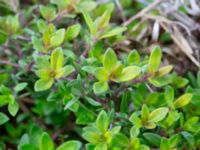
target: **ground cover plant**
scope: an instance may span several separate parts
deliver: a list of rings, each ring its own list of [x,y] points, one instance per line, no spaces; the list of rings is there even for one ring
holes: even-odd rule
[[[0,0],[0,98],[0,150],[113,150],[148,150],[152,149],[169,150],[195,150],[200,148],[200,80],[198,38],[195,34],[189,35],[194,31],[199,34],[200,28],[198,18],[200,14],[200,6],[198,1],[144,0],[133,1],[127,0],[94,1],[90,0],[46,0],[42,1],[34,0]],[[193,22],[193,28],[190,27]]]

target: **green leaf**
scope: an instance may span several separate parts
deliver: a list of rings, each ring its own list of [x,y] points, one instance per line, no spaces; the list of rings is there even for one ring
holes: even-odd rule
[[[91,11],[95,9],[97,7],[98,3],[95,1],[83,1],[81,2],[79,7],[83,10],[87,11]]]
[[[100,81],[108,81],[109,79],[109,75],[107,71],[104,67],[99,67],[95,69],[94,76]]]
[[[65,29],[60,29],[56,31],[53,35],[50,40],[50,43],[51,47],[56,47],[60,46],[63,42],[65,37]]]
[[[119,79],[121,82],[124,82],[132,80],[138,76],[141,72],[141,68],[137,66],[129,66],[125,68],[122,70],[121,76],[120,74]]]
[[[93,144],[97,144],[101,142],[102,140],[101,136],[96,132],[84,132],[86,133],[82,133],[84,134],[82,135],[85,140]]]
[[[168,108],[164,107],[159,107],[161,108],[156,109],[149,114],[149,115],[148,121],[150,122],[154,122],[155,123],[160,121],[164,119],[168,112]]]
[[[19,146],[19,150],[39,150],[37,147],[31,144],[24,144]]]
[[[100,39],[102,39],[114,36],[120,34],[126,30],[128,28],[124,27],[117,27],[109,31],[100,37]]]
[[[40,139],[40,145],[39,143],[40,150],[54,150],[54,144],[52,140],[46,132],[43,132]]]
[[[181,139],[181,135],[178,133],[179,134],[172,135],[169,140],[170,147],[172,148],[177,147],[177,146],[179,143]]]
[[[11,115],[14,116],[16,115],[19,109],[19,106],[17,102],[15,100],[14,103],[10,103],[8,106],[8,110]]]
[[[109,77],[109,79],[115,82],[120,82],[119,79],[118,79],[121,74],[124,67],[121,62],[117,62],[117,64],[112,72]]]
[[[174,98],[174,89],[170,86],[166,86],[165,91],[165,99],[168,105],[172,105]]]
[[[9,122],[9,119],[4,113],[0,112],[0,125],[1,125],[7,122],[8,120]]]
[[[195,139],[193,135],[191,133],[184,131],[182,131],[181,134],[187,142],[190,147],[194,147],[195,143]]]
[[[64,62],[64,57],[63,52],[61,48],[57,48],[52,52],[51,57],[51,66],[53,70],[59,69],[63,66]]]
[[[34,87],[35,91],[43,91],[48,89],[51,88],[52,84],[53,85],[54,80],[52,79],[39,79],[41,80],[37,80]]]
[[[117,57],[114,51],[110,48],[105,52],[103,62],[104,69],[105,68],[108,72],[112,72],[117,64]]]
[[[67,101],[69,102],[65,105],[64,110],[66,110],[70,108],[75,104],[77,100],[75,98],[69,101]]]
[[[64,73],[63,76],[67,76],[71,74],[71,73],[75,71],[74,67],[72,65],[68,65],[63,68],[64,69]]]
[[[161,87],[166,85],[170,83],[171,83],[171,79],[167,76],[161,76],[163,77],[149,78],[148,81],[156,87]]]
[[[121,126],[117,126],[113,127],[110,131],[112,136],[113,135],[114,135],[120,132],[121,128]]]
[[[173,66],[172,65],[169,65],[165,66],[161,68],[156,71],[154,77],[161,77],[169,73],[173,68]]]
[[[143,121],[147,121],[149,116],[149,110],[147,106],[147,105],[144,104],[142,107],[141,117]]]
[[[27,85],[27,83],[25,82],[23,82],[18,84],[14,87],[14,89],[17,93],[18,92],[23,90]]]
[[[106,27],[108,27],[110,18],[111,16],[110,12],[106,11],[107,12],[103,12],[105,13],[100,17],[95,20],[95,24],[96,24],[98,30],[102,29]]]
[[[126,113],[129,105],[129,101],[131,100],[131,93],[128,89],[127,91],[125,91],[123,95],[122,100],[120,107],[120,112],[125,113]]]
[[[177,75],[176,73],[172,73],[172,83],[174,87],[181,88],[187,85],[189,81],[188,80],[188,79],[178,76]]]
[[[86,22],[87,26],[88,26],[91,33],[91,34],[95,35],[93,34],[96,34],[96,28],[93,21],[88,12],[84,11],[82,11],[82,13]]]
[[[95,94],[102,94],[106,92],[109,88],[108,83],[103,81],[100,81],[93,84],[93,90]]]
[[[79,24],[75,24],[67,28],[67,30],[65,34],[65,36],[66,40],[70,41],[77,37],[80,32],[81,28],[81,25]]]
[[[7,95],[0,95],[0,106],[2,106],[10,102],[10,100]]]
[[[138,127],[137,126],[133,126],[130,130],[130,134],[131,138],[135,138],[139,135],[140,131]]]
[[[140,141],[139,138],[133,138],[132,140],[131,138],[130,144],[131,142],[131,146],[134,148],[132,149],[139,149],[140,145]]]
[[[40,19],[37,21],[37,25],[39,32],[44,33],[47,27],[46,21],[42,19]],[[36,38],[36,37],[35,36],[35,38]]]
[[[65,142],[57,148],[55,149],[58,150],[79,150],[81,147],[81,142],[73,140]]]
[[[34,49],[38,51],[44,51],[44,48],[42,44],[42,40],[34,36],[32,36],[31,39],[33,46]]]
[[[0,93],[2,93],[4,95],[8,95],[12,94],[12,93],[11,89],[10,89],[2,84],[1,86],[0,84]]]
[[[107,144],[105,143],[101,143],[97,145],[96,145],[94,149],[95,150],[109,150],[107,148]]]
[[[123,133],[119,133],[115,135],[113,139],[113,141],[115,144],[120,146],[121,147],[128,147],[129,145],[129,140],[126,135],[122,134]]]
[[[147,122],[143,123],[143,126],[147,129],[154,129],[156,126],[157,125],[153,122]]]
[[[159,147],[160,145],[161,138],[160,135],[152,133],[144,133],[143,135],[145,139],[149,142],[150,142],[151,145],[155,145],[155,146]]]
[[[188,104],[191,100],[193,96],[193,94],[187,93],[185,94],[184,94],[177,99],[173,104],[174,108],[179,108],[184,106]]]
[[[137,150],[150,150],[150,148],[148,146],[144,145],[140,145],[139,149]]]
[[[65,72],[64,68],[60,68],[53,71],[53,73],[54,73],[52,77],[55,79],[58,79],[62,77],[62,75],[63,77]],[[50,75],[51,75],[51,74],[50,73]]]
[[[133,123],[137,128],[141,128],[142,126],[142,122],[140,118],[139,118],[137,114],[133,113],[129,119],[131,123]]]
[[[92,105],[93,106],[97,106],[95,107],[100,106],[101,106],[101,103],[98,102],[91,98],[86,96],[87,97],[84,97],[88,103]]]
[[[140,62],[140,57],[139,53],[135,50],[134,50],[130,52],[128,56],[128,63],[131,64],[139,64]]]
[[[153,73],[155,72],[160,65],[162,56],[162,51],[160,47],[159,46],[155,46],[157,47],[154,47],[151,53],[148,64],[148,72]]]
[[[54,7],[50,6],[40,6],[40,12],[43,18],[45,18],[47,20],[51,20],[55,18],[56,16],[56,9]]]
[[[106,112],[104,110],[100,112],[97,118],[96,122],[96,126],[98,130],[102,133],[105,133],[107,131],[109,124],[109,118]]]
[[[50,79],[51,77],[50,76],[51,70],[49,68],[46,68],[38,70],[35,72],[38,77],[42,79]]]
[[[161,141],[160,146],[160,150],[169,150],[170,148],[170,144],[168,139],[166,138],[162,138]]]

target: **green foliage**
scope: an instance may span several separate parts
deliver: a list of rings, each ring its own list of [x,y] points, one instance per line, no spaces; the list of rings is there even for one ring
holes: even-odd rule
[[[40,141],[40,145],[39,143],[40,147],[39,145],[40,148],[38,149],[43,150],[54,150],[54,143],[53,142],[47,133],[44,132],[41,136]]]
[[[50,88],[51,88],[52,84],[53,84],[54,80],[61,78],[61,77],[69,75],[70,73],[74,71],[74,68],[70,65],[63,67],[64,61],[64,57],[63,52],[61,48],[54,49],[51,55],[51,59],[50,63],[46,66],[43,66],[45,67],[39,69],[36,73],[40,78],[35,84],[35,91],[41,91],[46,90]]]
[[[148,41],[138,41],[150,27],[146,20],[139,22],[135,20],[128,26],[119,24],[130,16],[137,13],[132,4],[132,0],[121,1],[119,6],[118,1],[100,3],[93,0],[55,0],[45,1],[31,0],[21,3],[20,7],[10,12],[11,6],[2,11],[0,19],[0,55],[1,59],[0,64],[0,125],[1,129],[0,144],[0,149],[39,150],[146,150],[154,149],[167,150],[180,150],[185,149],[192,150],[200,148],[200,93],[200,72],[195,76],[191,72],[188,78],[179,76],[173,69],[173,64],[169,64],[166,60],[162,58],[164,50],[159,46],[155,46],[149,51],[149,46],[140,46]],[[138,2],[134,2],[139,8],[144,6],[138,6]],[[120,5],[124,9],[120,12]],[[151,52],[148,57],[147,51]]]

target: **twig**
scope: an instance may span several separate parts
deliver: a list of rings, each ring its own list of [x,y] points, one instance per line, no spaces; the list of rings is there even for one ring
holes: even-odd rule
[[[120,0],[115,0],[116,5],[121,17],[122,17],[123,22],[127,21],[126,20],[126,18],[124,14],[123,13],[123,9],[119,1]]]
[[[56,140],[59,135],[64,132],[67,128],[68,127],[64,126],[62,128],[55,132],[52,136],[52,140]]]
[[[101,103],[108,111],[109,108],[106,101],[102,99],[96,95],[92,92],[91,96],[92,94],[92,98],[94,98],[97,102]]]
[[[145,14],[156,6],[160,3],[166,0],[156,0],[148,6],[146,7],[134,16],[133,16],[123,23],[124,26],[127,26],[128,25],[133,21],[138,18],[139,18]]]
[[[0,60],[0,64],[9,65],[15,67],[20,68],[20,65],[10,62],[7,60]]]

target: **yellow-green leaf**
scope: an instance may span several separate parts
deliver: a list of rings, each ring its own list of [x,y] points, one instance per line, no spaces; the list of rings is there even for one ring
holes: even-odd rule
[[[161,62],[162,55],[162,51],[160,47],[159,46],[155,46],[157,47],[154,47],[151,53],[148,64],[148,72],[153,73],[156,71],[159,66]]]
[[[121,76],[120,74],[119,79],[122,83],[123,82],[129,81],[137,77],[141,72],[141,68],[137,66],[129,66],[125,68],[122,70]]]
[[[100,81],[93,84],[93,89],[95,94],[101,94],[106,92],[109,88],[108,83],[103,81]]]
[[[106,52],[104,56],[103,63],[104,68],[109,72],[112,72],[117,64],[117,57],[114,51],[110,48],[106,51]]]
[[[94,73],[95,77],[100,81],[107,81],[109,79],[109,75],[107,71],[104,67],[100,67],[96,69]]]
[[[37,80],[34,87],[35,91],[43,91],[49,89],[52,85],[54,81],[53,79],[39,79],[41,80]]]
[[[152,122],[146,122],[144,125],[145,128],[150,129],[154,129],[156,126],[156,124]]]
[[[81,25],[79,24],[75,24],[67,28],[67,30],[65,36],[66,40],[70,41],[71,40],[72,40],[77,37],[80,31],[81,27]]]
[[[106,112],[104,110],[100,112],[96,120],[96,126],[98,130],[102,133],[105,133],[107,131],[109,124],[109,118]]]
[[[98,30],[104,28],[108,26],[110,18],[110,14],[111,16],[110,12],[107,11],[105,12],[104,13],[101,17],[97,18],[97,20],[95,20],[95,24],[96,24]]]
[[[132,50],[128,56],[128,63],[131,64],[139,64],[140,62],[140,57],[139,53],[135,50],[133,50],[133,52]]]
[[[60,46],[63,42],[65,37],[65,29],[60,29],[54,33],[50,40],[50,43],[51,47],[56,47]]]
[[[143,121],[144,121],[148,120],[149,114],[149,110],[147,106],[147,105],[144,104],[142,107],[141,117]]]
[[[94,35],[96,32],[96,28],[93,21],[88,12],[84,11],[82,11],[82,13],[86,22],[86,23],[89,28],[90,32]]]
[[[124,27],[117,27],[109,31],[100,37],[100,39],[102,39],[114,36],[120,34],[126,30],[128,28]]]
[[[162,107],[157,109],[156,109],[149,114],[148,122],[149,121],[150,122],[154,122],[155,123],[160,121],[164,119],[168,112],[168,108],[164,107]]]
[[[64,57],[63,52],[61,48],[58,48],[54,50],[51,55],[51,66],[53,70],[55,70],[59,69],[63,66],[64,62]]]
[[[43,69],[41,69],[37,71],[36,70],[36,74],[39,78],[44,79],[49,79],[50,77],[51,70],[47,68]]]
[[[183,95],[178,98],[173,104],[174,108],[179,108],[184,106],[188,104],[191,100],[193,96],[192,94],[188,93],[187,93]]]
[[[157,70],[154,76],[155,77],[160,77],[165,75],[169,73],[173,68],[173,66],[172,65],[168,65],[163,67],[159,69],[158,68],[158,72]]]

